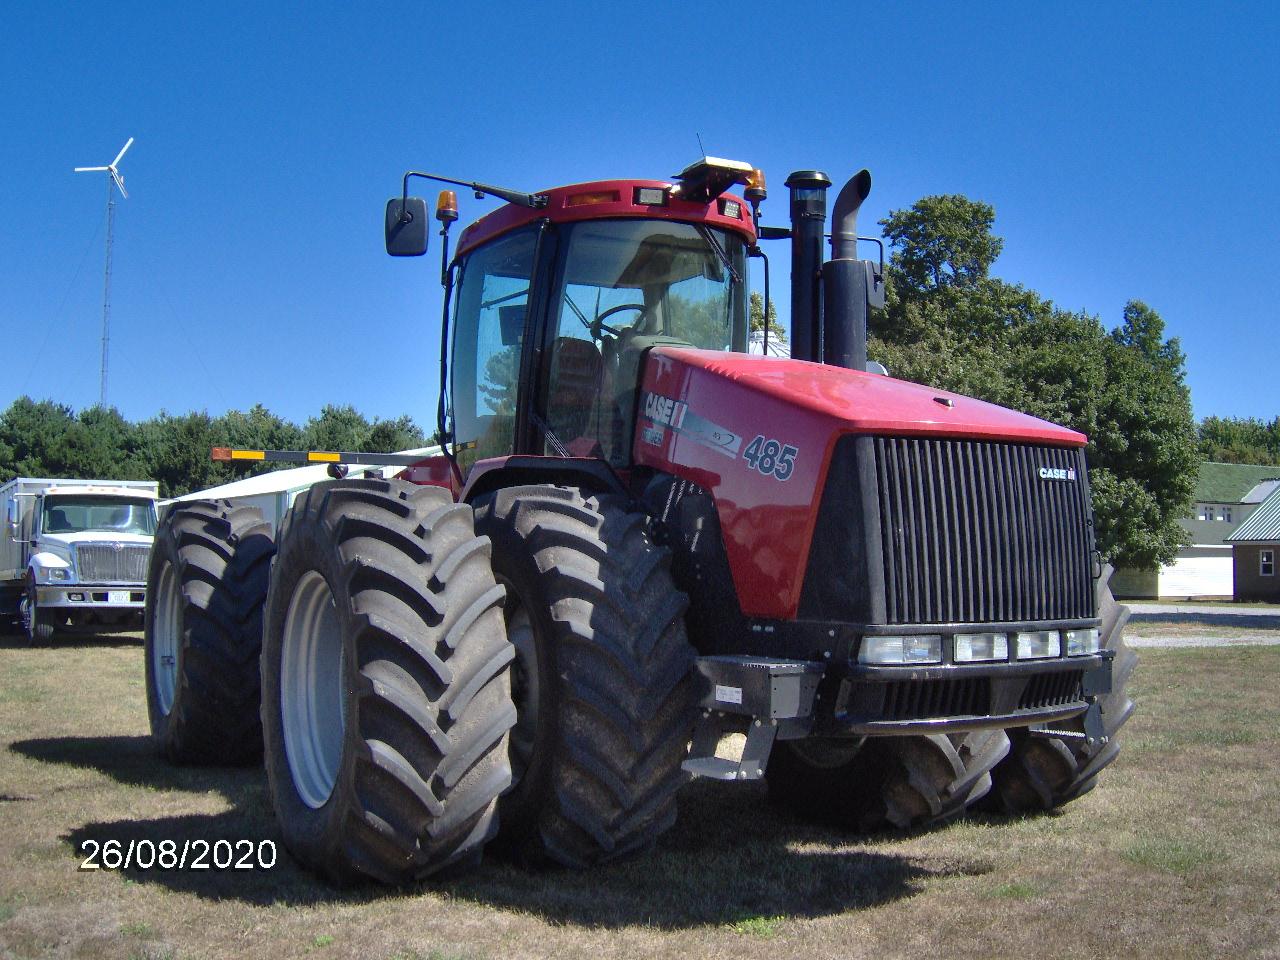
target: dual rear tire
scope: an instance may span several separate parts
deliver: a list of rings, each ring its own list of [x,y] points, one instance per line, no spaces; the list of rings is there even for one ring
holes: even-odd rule
[[[271,529],[257,509],[219,500],[175,503],[157,529],[149,564],[144,640],[148,713],[152,739],[160,753],[174,763],[235,765],[253,762],[261,756],[259,657],[262,633],[262,613],[274,550]]]
[[[497,831],[497,799],[512,781],[506,741],[516,716],[510,693],[509,666],[515,656],[501,620],[503,592],[491,574],[489,542],[474,534],[472,508],[454,503],[447,491],[395,481],[353,480],[317,484],[300,497],[284,521],[265,614],[262,721],[270,792],[287,848],[299,861],[338,885],[370,878],[395,885],[416,880],[449,866],[474,860]]]

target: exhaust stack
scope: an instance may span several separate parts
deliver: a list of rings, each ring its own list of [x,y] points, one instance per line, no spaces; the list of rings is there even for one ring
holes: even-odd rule
[[[823,362],[865,372],[867,365],[866,351],[868,308],[878,298],[878,305],[882,305],[883,297],[872,264],[857,258],[857,215],[871,188],[871,174],[864,168],[846,183],[838,195],[833,212],[832,241],[833,259],[822,266],[823,303]]]

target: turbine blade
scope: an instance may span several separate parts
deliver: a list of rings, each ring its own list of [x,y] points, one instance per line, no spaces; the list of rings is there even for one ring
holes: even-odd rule
[[[74,168],[74,172],[91,172],[106,171],[110,169],[108,166],[97,166],[95,167],[82,167]]]
[[[124,186],[123,178],[115,171],[113,169],[111,172],[112,179],[126,200],[128,198],[128,194]]]
[[[111,166],[117,165],[135,140],[131,136],[113,162]]]

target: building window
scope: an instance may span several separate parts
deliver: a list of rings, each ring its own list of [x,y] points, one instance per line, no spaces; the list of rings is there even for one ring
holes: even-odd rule
[[[1273,576],[1275,567],[1274,560],[1274,551],[1270,549],[1262,549],[1259,554],[1259,576]]]
[[[1227,522],[1232,522],[1232,512],[1230,507],[1224,507],[1222,513],[1222,519]]]

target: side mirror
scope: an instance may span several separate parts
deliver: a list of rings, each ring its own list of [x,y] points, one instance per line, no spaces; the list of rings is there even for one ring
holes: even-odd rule
[[[387,202],[384,227],[386,250],[389,255],[399,257],[420,256],[426,253],[428,242],[428,218],[424,199],[417,197],[393,198]]]

